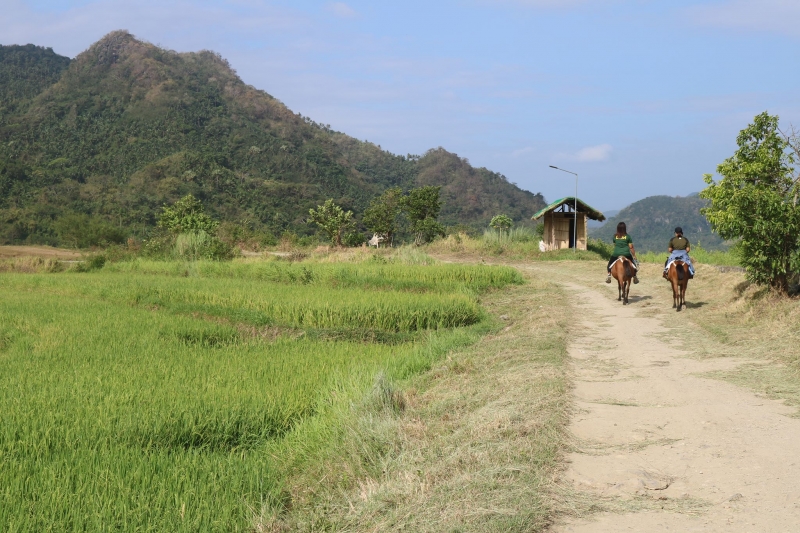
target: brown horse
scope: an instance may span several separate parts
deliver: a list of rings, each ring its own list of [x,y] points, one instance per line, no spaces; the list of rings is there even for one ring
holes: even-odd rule
[[[684,261],[680,260],[675,260],[670,264],[667,276],[667,279],[671,282],[673,293],[673,306],[678,312],[686,307],[685,298],[685,294],[688,283],[689,277],[688,267]]]
[[[635,274],[635,270],[631,261],[627,257],[622,256],[612,265],[611,274],[618,282],[618,286],[619,294],[618,301],[622,300],[624,305],[628,305],[628,295],[631,283],[631,281]]]

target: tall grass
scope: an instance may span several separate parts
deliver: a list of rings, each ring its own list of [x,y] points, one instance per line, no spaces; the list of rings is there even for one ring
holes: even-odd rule
[[[695,263],[700,263],[713,265],[737,267],[741,266],[739,258],[735,251],[731,250],[727,251],[709,251],[694,245],[691,249],[690,256]],[[651,252],[637,254],[638,259],[642,262],[664,264],[670,254],[666,252],[659,253]]]
[[[4,370],[0,379],[0,484],[0,521],[12,531],[77,530],[227,531],[246,528],[250,506],[258,505],[263,498],[280,498],[281,462],[270,458],[269,450],[300,421],[325,409],[325,404],[350,388],[367,389],[375,373],[383,369],[394,375],[425,367],[426,354],[413,346],[391,347],[346,343],[321,343],[281,340],[273,344],[239,339],[234,329],[197,320],[102,302],[31,293],[5,299],[1,318],[12,341],[3,352]]]
[[[488,326],[473,294],[446,294],[436,288],[458,280],[466,286],[492,287],[480,267],[469,270],[434,269],[425,291],[363,290],[356,281],[374,279],[369,267],[402,277],[411,275],[388,265],[364,265],[347,287],[234,278],[239,273],[253,273],[252,266],[236,263],[228,271],[212,270],[215,277],[184,277],[101,270],[87,273],[0,274],[0,366],[0,522],[8,531],[250,531],[259,512],[289,506],[287,486],[292,475],[336,453],[331,447],[344,440],[342,420],[375,386],[377,376],[385,376],[381,390],[391,390],[387,384],[425,370],[451,348],[474,341]],[[413,341],[390,344],[317,340],[306,328],[375,329],[418,332]],[[290,325],[302,331],[269,340],[241,327],[242,323]],[[371,454],[381,444],[365,440],[359,453]]]
[[[481,291],[491,288],[501,288],[510,284],[521,284],[523,279],[517,270],[508,267],[490,266],[469,266],[453,264],[438,264],[421,267],[385,262],[381,256],[371,256],[377,258],[365,263],[292,263],[281,261],[240,261],[226,262],[202,261],[186,263],[140,260],[106,265],[104,271],[131,274],[135,273],[164,275],[176,277],[231,278],[298,285],[322,285],[334,287],[359,287],[365,289],[395,290],[424,292],[428,291],[447,292]]]
[[[210,237],[205,231],[193,231],[179,234],[175,239],[174,252],[177,257],[192,260],[200,259],[203,255],[203,251],[208,245]]]
[[[76,274],[66,274],[59,276],[13,276],[6,280],[6,288],[16,290],[31,290],[70,297],[90,298],[149,308],[167,309],[186,314],[201,313],[259,325],[278,325],[321,328],[361,328],[391,331],[411,331],[457,327],[473,324],[480,320],[481,312],[473,297],[462,294],[414,294],[395,292],[374,293],[336,288],[286,285],[248,280],[182,278],[155,278],[151,276],[111,275],[87,277]]]
[[[602,251],[592,246],[591,239],[589,250],[581,250],[567,249],[545,252],[541,252],[539,248],[539,238],[528,240],[529,229],[519,228],[519,238],[512,239],[500,236],[495,232],[487,231],[483,238],[472,238],[465,234],[455,235],[448,235],[445,239],[440,239],[428,246],[430,251],[442,253],[456,253],[479,254],[483,256],[499,256],[516,259],[543,261],[576,260],[593,260],[602,259]]]
[[[482,238],[484,243],[488,245],[492,245],[516,243],[538,243],[541,238],[533,229],[526,227],[517,227],[504,231],[499,231],[491,229],[486,229],[483,234]]]

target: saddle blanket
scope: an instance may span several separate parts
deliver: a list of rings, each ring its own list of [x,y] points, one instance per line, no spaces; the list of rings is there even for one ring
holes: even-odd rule
[[[668,272],[670,265],[677,260],[683,261],[688,267],[690,275],[694,276],[695,272],[693,265],[688,255],[685,251],[681,250],[674,250],[668,259],[664,269],[664,273]]]
[[[638,262],[623,256],[620,256],[610,265],[609,270],[618,262],[620,262],[623,258],[628,259],[631,263],[634,269],[634,270],[638,272]]]

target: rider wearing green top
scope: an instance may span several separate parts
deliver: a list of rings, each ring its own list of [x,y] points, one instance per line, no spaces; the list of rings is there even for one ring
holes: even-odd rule
[[[638,269],[638,265],[636,261],[635,250],[632,239],[627,233],[626,225],[623,221],[617,224],[617,231],[613,238],[614,248],[607,267],[608,275],[605,283],[611,283],[611,275],[610,271],[613,264],[619,257],[623,256],[629,258],[634,265],[635,271],[633,280],[635,284],[639,282],[636,272]]]

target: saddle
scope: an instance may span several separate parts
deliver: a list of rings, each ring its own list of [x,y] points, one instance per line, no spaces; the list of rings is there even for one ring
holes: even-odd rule
[[[619,262],[623,260],[627,260],[631,265],[635,272],[639,271],[636,262],[624,256],[619,256],[611,265],[611,269],[618,262]]]

